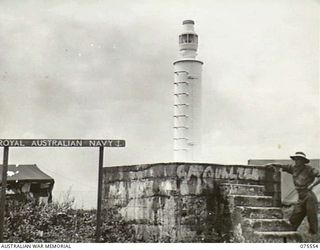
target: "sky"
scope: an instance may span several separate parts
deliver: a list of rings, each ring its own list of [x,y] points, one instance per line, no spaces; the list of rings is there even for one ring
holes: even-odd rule
[[[30,0],[1,0],[0,8],[0,138],[37,138],[126,139],[126,148],[105,148],[104,167],[173,161],[172,129],[173,101],[173,62],[178,56],[178,37],[184,19],[193,19],[199,38],[198,59],[203,61],[202,89],[203,93],[202,158],[204,162],[227,164],[246,164],[248,159],[286,159],[296,151],[304,151],[309,158],[320,158],[320,107],[319,90],[320,0],[278,0],[263,1],[253,0],[180,0],[164,1],[92,0],[88,1],[54,0],[50,1]],[[98,165],[98,148],[10,148],[9,164],[34,164],[55,179],[54,199],[62,201],[69,195],[75,198],[77,207],[90,208],[96,206]]]

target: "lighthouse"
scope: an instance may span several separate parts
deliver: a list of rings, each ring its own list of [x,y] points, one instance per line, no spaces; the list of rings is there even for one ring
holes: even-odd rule
[[[179,36],[179,58],[173,63],[174,67],[174,98],[173,131],[174,157],[174,161],[179,162],[190,162],[201,161],[201,75],[203,62],[196,59],[198,46],[198,36],[194,30],[194,20],[185,20],[182,24],[182,31]]]

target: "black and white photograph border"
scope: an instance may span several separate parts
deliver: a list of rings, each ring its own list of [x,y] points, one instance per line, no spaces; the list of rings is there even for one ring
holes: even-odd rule
[[[1,0],[0,5],[0,233],[0,248],[74,248],[74,243],[213,243],[217,246],[234,245],[220,243],[298,243],[297,248],[317,248],[320,241],[319,225],[320,173],[320,101],[319,97],[320,55],[320,0],[226,0],[175,0],[171,1],[143,0],[134,1],[124,0],[56,0],[52,1],[30,0]]]

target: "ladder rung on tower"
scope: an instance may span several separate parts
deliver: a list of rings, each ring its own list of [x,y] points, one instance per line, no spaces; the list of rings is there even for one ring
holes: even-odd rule
[[[187,84],[188,86],[189,82],[183,81],[179,81],[181,82],[175,82],[173,83],[177,85],[180,84]]]
[[[184,117],[186,117],[187,119],[188,115],[174,115],[175,118]]]
[[[175,104],[173,105],[178,107],[179,106],[189,106],[189,104]]]

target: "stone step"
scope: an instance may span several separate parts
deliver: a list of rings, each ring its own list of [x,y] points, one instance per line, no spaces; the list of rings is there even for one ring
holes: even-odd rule
[[[262,196],[244,195],[228,195],[228,196],[230,203],[232,203],[236,206],[241,206],[260,207],[272,207],[273,205],[273,203],[272,196]]]
[[[261,242],[284,243],[298,243],[302,241],[302,237],[301,236],[298,232],[294,231],[274,232],[270,231],[272,232],[254,232],[254,238],[258,240],[256,242]]]
[[[283,213],[281,208],[277,207],[257,207],[241,206],[237,206],[236,209],[241,213],[242,217],[252,219],[282,219],[283,217]]]
[[[262,185],[256,185],[238,184],[226,183],[222,183],[220,186],[222,190],[225,194],[236,195],[264,195],[265,187]]]
[[[291,226],[287,220],[281,219],[244,219],[244,224],[245,222],[246,226],[252,227],[253,230],[259,232],[265,232],[276,231],[274,232],[292,231],[292,230]]]

